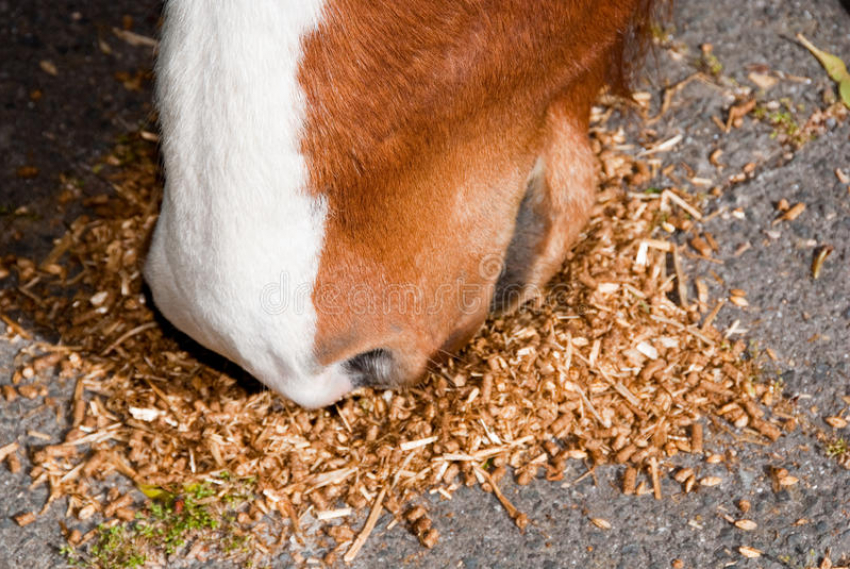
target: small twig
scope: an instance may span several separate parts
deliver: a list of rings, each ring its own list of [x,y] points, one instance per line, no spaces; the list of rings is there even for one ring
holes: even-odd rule
[[[400,451],[407,451],[419,448],[430,444],[438,440],[440,438],[436,436],[432,436],[430,437],[424,438],[412,441],[405,442],[400,444]]]
[[[595,466],[590,468],[584,473],[574,480],[569,486],[573,486],[584,480],[586,478],[595,476]]]
[[[298,542],[303,545],[305,542],[301,531],[299,518],[294,508],[288,498],[284,496],[277,503],[277,508],[281,515],[288,516],[292,524],[294,534]]]
[[[699,331],[689,326],[686,326],[674,320],[659,316],[654,315],[650,315],[650,318],[655,321],[671,325],[680,330],[682,330],[698,338],[710,346],[716,345],[714,341]]]
[[[361,532],[354,541],[349,549],[344,556],[344,560],[348,565],[353,561],[373,530],[378,520],[383,509],[383,501],[386,495],[387,488],[383,487],[376,498],[373,506]]]
[[[341,517],[346,517],[352,514],[353,510],[349,507],[342,508],[322,511],[318,511],[316,514],[316,518],[321,521],[323,521],[340,518]]]
[[[683,253],[687,258],[705,261],[718,265],[725,265],[724,261],[720,259],[714,259],[714,258],[692,252],[684,248]]]
[[[641,403],[633,393],[624,385],[619,381],[615,381],[599,366],[596,368],[605,380],[624,398],[632,405],[638,408],[640,408]]]
[[[636,155],[639,157],[648,156],[656,153],[669,151],[683,139],[683,135],[679,134],[640,152]]]
[[[129,31],[113,27],[112,31],[115,36],[134,47],[149,47],[155,49],[160,45],[158,40]]]
[[[661,484],[660,484],[657,461],[656,457],[652,456],[650,459],[650,470],[653,486],[653,490],[655,499],[660,500],[662,499]]]
[[[714,320],[725,303],[725,299],[720,299],[710,313],[706,317],[701,327],[702,332],[706,332],[712,324]]]
[[[602,418],[583,391],[580,388],[578,392],[584,405],[588,408],[591,414],[606,428],[610,428],[611,426],[610,422]]]
[[[493,480],[489,473],[474,463],[473,466],[474,470],[483,477],[490,485],[494,494],[518,527],[522,530],[528,525],[529,521],[528,517],[517,509],[502,493],[497,485]]]
[[[19,444],[16,442],[12,442],[0,448],[0,462],[6,459],[7,456],[14,452],[19,448]]]
[[[138,326],[130,330],[121,336],[106,348],[101,354],[101,356],[106,356],[125,341],[133,336],[155,327],[158,325],[154,320]]]
[[[46,305],[45,301],[38,296],[34,293],[30,291],[24,286],[22,287],[20,286],[16,288],[20,293],[29,298],[39,306],[44,308]]]
[[[672,253],[674,268],[676,274],[677,286],[680,304],[682,308],[686,308],[688,303],[687,286],[686,278],[682,269],[682,265],[678,247],[674,248]]]
[[[683,209],[693,217],[698,220],[702,220],[703,216],[700,212],[675,193],[670,190],[663,190],[662,196],[666,195],[668,199]]]
[[[700,72],[696,72],[675,84],[665,89],[664,96],[661,107],[657,115],[648,119],[645,124],[649,126],[658,121],[669,109],[672,103],[672,100],[675,95],[692,81],[699,78],[703,74]]]
[[[31,339],[31,335],[27,332],[16,322],[4,314],[0,313],[0,318],[13,332],[15,334],[25,339]]]

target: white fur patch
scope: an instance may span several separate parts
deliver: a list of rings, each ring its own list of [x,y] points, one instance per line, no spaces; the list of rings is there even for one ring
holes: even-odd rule
[[[326,204],[308,194],[306,162],[299,151],[299,135],[304,124],[305,100],[297,79],[302,37],[316,28],[321,15],[323,0],[172,0],[166,3],[166,16],[158,65],[157,91],[167,180],[163,205],[145,271],[157,306],[172,323],[202,344],[240,364],[267,385],[305,406],[319,406],[331,403],[351,388],[340,365],[322,369],[313,356],[316,316],[311,297],[323,241]]]

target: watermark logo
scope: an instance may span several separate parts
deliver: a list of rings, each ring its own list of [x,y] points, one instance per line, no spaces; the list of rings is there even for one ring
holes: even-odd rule
[[[474,315],[486,310],[496,291],[496,284],[506,271],[502,260],[499,256],[485,256],[478,265],[479,273],[473,281],[461,278],[425,290],[413,283],[388,283],[377,289],[365,283],[343,286],[336,282],[314,284],[294,281],[283,271],[277,280],[262,286],[260,301],[262,310],[271,315],[303,314],[319,306],[325,315],[351,314],[364,316],[381,314],[412,315],[419,317],[435,316],[450,311],[460,315]],[[570,305],[573,298],[571,287],[568,283],[557,283],[551,286],[540,288],[519,284],[509,286],[499,285],[498,293],[501,306],[512,306],[533,298],[560,308]],[[577,304],[571,312],[580,315],[587,311],[587,306]]]

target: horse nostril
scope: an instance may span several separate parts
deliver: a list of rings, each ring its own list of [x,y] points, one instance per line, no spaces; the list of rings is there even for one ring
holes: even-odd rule
[[[357,387],[370,386],[368,387],[388,386],[392,384],[394,363],[392,356],[388,350],[382,349],[376,349],[363,352],[345,361],[343,367],[352,374],[352,383]]]

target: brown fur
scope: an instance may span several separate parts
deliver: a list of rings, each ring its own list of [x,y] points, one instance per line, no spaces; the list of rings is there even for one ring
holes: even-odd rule
[[[520,301],[550,280],[589,216],[595,182],[595,165],[586,136],[590,106],[603,84],[622,85],[626,40],[646,17],[646,0],[438,0],[395,2],[368,0],[329,0],[320,29],[306,39],[299,79],[307,95],[307,122],[301,146],[308,159],[311,190],[325,197],[330,212],[313,300],[318,314],[316,353],[324,365],[381,347],[393,354],[393,383],[417,378],[440,353],[460,347],[485,320],[499,273],[486,267],[493,259],[502,260],[515,232],[514,223],[536,161],[541,157],[547,166],[529,202],[539,223]],[[464,291],[469,291],[478,304],[461,310]]]

